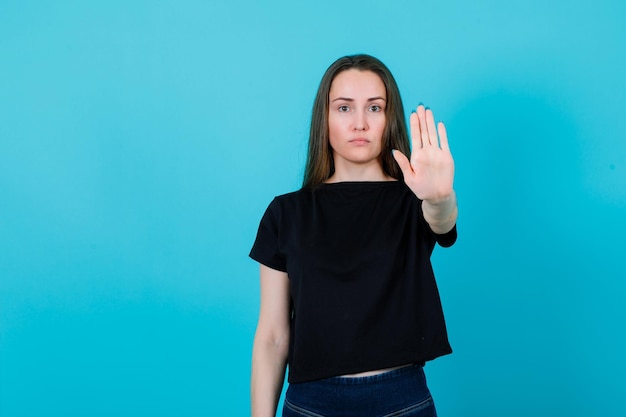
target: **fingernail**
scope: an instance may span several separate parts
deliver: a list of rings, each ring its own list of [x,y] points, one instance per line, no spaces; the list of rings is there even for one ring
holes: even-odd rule
[[[419,102],[418,107],[420,106],[424,106],[423,102]]]
[[[410,112],[412,113],[416,113],[416,110],[414,109]]]

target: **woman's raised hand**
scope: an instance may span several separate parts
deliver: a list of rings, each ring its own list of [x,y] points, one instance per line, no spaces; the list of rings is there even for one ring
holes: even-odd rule
[[[412,144],[412,149],[410,160],[398,150],[393,150],[393,156],[403,172],[404,180],[407,185],[416,195],[420,199],[435,204],[450,197],[453,193],[454,163],[449,146],[445,127],[443,122],[439,122],[436,128],[432,111],[420,104],[417,108],[417,112],[413,112],[410,117],[410,128]]]

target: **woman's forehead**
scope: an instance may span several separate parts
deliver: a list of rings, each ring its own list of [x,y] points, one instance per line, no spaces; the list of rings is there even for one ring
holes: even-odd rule
[[[329,93],[329,98],[343,97],[352,99],[371,98],[379,98],[386,99],[386,88],[381,78],[375,73],[371,71],[362,71],[355,69],[350,69],[341,72],[334,77]]]

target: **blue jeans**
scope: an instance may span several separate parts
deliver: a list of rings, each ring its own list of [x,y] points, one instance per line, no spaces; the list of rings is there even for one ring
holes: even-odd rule
[[[435,407],[427,386],[422,366],[418,365],[413,365],[373,376],[361,377],[334,377],[306,383],[290,384],[287,390],[283,410],[283,417],[395,417],[417,416],[422,417],[436,417]]]

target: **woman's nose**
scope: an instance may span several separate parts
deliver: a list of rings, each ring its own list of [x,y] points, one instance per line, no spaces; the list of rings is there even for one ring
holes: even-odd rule
[[[362,111],[358,111],[355,113],[354,128],[356,130],[366,130],[367,128],[367,121],[365,113]]]

